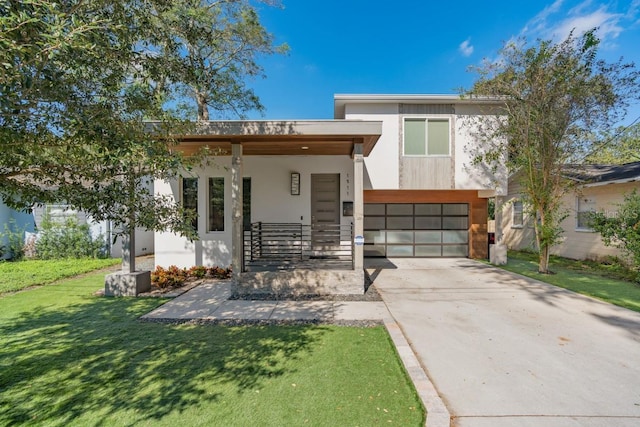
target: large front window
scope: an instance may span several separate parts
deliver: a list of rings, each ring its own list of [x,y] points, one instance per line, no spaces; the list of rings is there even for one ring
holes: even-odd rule
[[[404,121],[404,146],[403,151],[405,156],[427,156],[450,155],[450,128],[448,119],[422,118],[406,118]]]

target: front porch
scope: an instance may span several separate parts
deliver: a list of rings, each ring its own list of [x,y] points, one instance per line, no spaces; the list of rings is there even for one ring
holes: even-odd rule
[[[157,187],[179,199],[182,195],[197,194],[198,228],[201,240],[192,244],[170,236],[158,236],[158,240],[166,240],[166,251],[159,255],[173,265],[177,260],[186,265],[232,265],[234,294],[364,294],[363,246],[354,244],[363,234],[363,207],[364,157],[370,153],[381,134],[381,122],[356,120],[328,120],[324,121],[259,122],[212,122],[204,124],[197,134],[183,137],[179,147],[187,155],[205,148],[220,153],[216,161],[221,167],[217,169],[205,166],[191,172],[188,188],[183,182],[161,184]]]

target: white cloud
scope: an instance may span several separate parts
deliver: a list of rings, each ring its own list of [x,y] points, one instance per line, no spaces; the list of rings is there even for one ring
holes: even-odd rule
[[[610,4],[595,3],[590,0],[585,0],[566,10],[564,0],[558,0],[546,7],[526,24],[519,35],[526,37],[530,41],[537,38],[559,40],[565,39],[573,29],[576,37],[593,28],[598,28],[597,35],[605,44],[610,44],[625,30],[625,26],[632,26],[640,14],[640,0],[633,0],[624,11],[611,10],[614,6]]]
[[[470,39],[467,39],[460,44],[458,49],[461,53],[463,56],[468,57],[473,53],[474,49],[470,42]]]

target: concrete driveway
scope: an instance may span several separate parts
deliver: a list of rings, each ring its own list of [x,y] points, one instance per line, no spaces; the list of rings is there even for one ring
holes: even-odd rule
[[[640,314],[512,274],[466,259],[408,259],[380,260],[368,259],[366,266],[392,315],[396,319],[453,417],[452,425],[462,427],[542,426],[547,427],[584,426],[640,426]]]

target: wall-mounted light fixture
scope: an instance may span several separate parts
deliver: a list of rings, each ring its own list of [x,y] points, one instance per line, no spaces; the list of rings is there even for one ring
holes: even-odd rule
[[[296,172],[292,172],[291,174],[291,178],[290,182],[291,186],[291,195],[300,195],[300,173]]]

